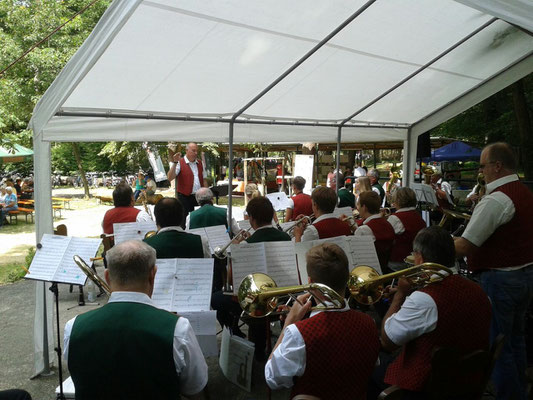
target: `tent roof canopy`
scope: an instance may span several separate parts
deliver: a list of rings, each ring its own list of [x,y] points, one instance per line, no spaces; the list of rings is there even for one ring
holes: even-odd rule
[[[26,161],[31,159],[33,155],[33,151],[32,150],[17,144],[14,144],[13,148],[6,148],[0,146],[0,164],[21,162]]]
[[[473,0],[392,1],[376,0],[318,0],[311,8],[305,0],[263,2],[258,0],[199,1],[141,0],[115,0],[84,44],[71,60],[37,105],[31,124],[35,133],[47,140],[148,140],[165,140],[228,141],[228,122],[235,121],[235,142],[333,142],[337,137],[337,127],[343,125],[342,140],[362,142],[405,140],[409,129],[415,134],[423,133],[533,71],[533,38],[526,27],[515,26],[495,17],[507,17],[498,6],[481,11],[460,3],[477,3]],[[533,6],[521,5],[520,13],[532,16],[514,22],[533,20]]]
[[[459,141],[456,141],[449,144],[439,148],[432,151],[432,155],[430,160],[435,161],[453,161],[474,160],[479,160],[481,154],[481,150],[473,147],[463,142]]]

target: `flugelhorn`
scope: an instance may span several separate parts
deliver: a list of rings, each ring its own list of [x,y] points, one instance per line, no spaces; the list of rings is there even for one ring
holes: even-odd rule
[[[376,303],[382,296],[387,282],[397,278],[405,278],[411,281],[412,285],[417,288],[423,287],[429,284],[441,281],[447,276],[453,274],[452,270],[440,264],[428,262],[385,275],[380,275],[374,268],[367,266],[358,266],[351,271],[348,286],[351,295],[358,303],[367,305]]]
[[[96,273],[82,258],[77,255],[74,255],[73,258],[75,262],[78,266],[85,274],[90,280],[94,282],[99,289],[104,292],[108,295],[111,293],[111,289],[105,280],[99,277]]]
[[[278,297],[288,295],[293,298],[295,293],[308,292],[315,298],[317,305],[313,309],[325,310],[326,309],[340,309],[344,308],[345,304],[344,298],[335,291],[327,286],[319,283],[284,287],[278,287],[273,279],[267,275],[262,273],[255,273],[246,276],[240,284],[238,291],[238,300],[241,307],[247,315],[256,318],[267,316],[277,309],[278,301]]]
[[[314,214],[309,215],[311,216],[303,216],[300,218],[294,221],[294,223],[285,229],[284,232],[288,234],[289,234],[292,238],[294,234],[294,230],[298,225],[307,220],[310,224],[311,223],[313,218],[314,218]]]
[[[219,259],[225,259],[227,256],[227,250],[230,245],[235,241],[246,238],[245,237],[245,235],[252,229],[251,227],[246,230],[242,230],[232,239],[224,246],[223,247],[217,246],[214,251],[214,256]]]

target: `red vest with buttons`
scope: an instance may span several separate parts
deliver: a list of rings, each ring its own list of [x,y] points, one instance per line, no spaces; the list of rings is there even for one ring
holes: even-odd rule
[[[470,270],[475,271],[497,268],[502,268],[525,265],[523,264],[533,263],[533,246],[531,242],[531,230],[533,226],[533,193],[523,184],[518,181],[514,181],[503,185],[495,189],[492,193],[499,191],[507,195],[513,202],[515,209],[515,213],[512,219],[507,223],[498,227],[494,232],[481,246],[473,255],[468,257],[467,262]]]
[[[311,318],[297,322],[296,326],[301,334],[305,343],[306,355],[305,369],[303,376],[295,378],[295,384],[292,391],[291,398],[299,394],[316,396],[323,400],[330,399],[365,399],[367,384],[375,366],[380,346],[377,329],[373,320],[367,315],[354,310],[339,312],[331,311],[319,313]]]
[[[177,191],[182,194],[186,196],[191,196],[194,182],[194,175],[191,168],[189,164],[186,163],[184,157],[179,159],[180,167],[180,172],[178,176],[178,186]],[[200,187],[203,187],[203,167],[201,161],[197,159],[198,179],[199,177]]]
[[[398,212],[393,214],[401,221],[405,229],[403,233],[399,235],[395,235],[395,239],[390,258],[390,261],[397,262],[401,262],[409,255],[410,255],[413,249],[413,242],[416,235],[420,230],[426,227],[426,224],[418,212],[414,210]]]
[[[340,236],[347,235],[352,235],[349,224],[337,218],[326,218],[326,219],[313,223],[313,225],[317,230],[320,239]]]
[[[304,193],[300,193],[292,197],[294,203],[294,207],[291,220],[295,220],[297,216],[302,215],[311,216],[309,215],[313,214],[311,196]]]
[[[375,237],[375,247],[379,257],[380,253],[389,252],[391,249],[395,238],[395,234],[394,229],[390,223],[384,218],[376,218],[369,220],[366,224],[372,231]]]
[[[467,279],[457,275],[451,275],[440,282],[431,284],[420,290],[431,296],[437,305],[438,319],[437,324],[434,330],[419,337],[406,344],[400,354],[387,370],[385,380],[387,384],[396,385],[401,388],[419,392],[423,390],[431,372],[431,357],[433,349],[437,347],[448,347],[457,349],[465,354],[477,350],[487,350],[489,346],[489,335],[491,316],[491,306],[488,298],[479,285]]]
[[[133,207],[116,207],[107,211],[104,217],[103,223],[103,227],[104,233],[109,234],[113,234],[113,223],[119,223],[136,222],[137,214],[141,211]]]

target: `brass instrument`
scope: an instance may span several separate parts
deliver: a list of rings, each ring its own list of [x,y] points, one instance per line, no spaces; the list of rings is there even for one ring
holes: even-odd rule
[[[294,299],[294,294],[307,291],[313,296],[319,305],[311,308],[317,310],[336,309],[340,309],[344,308],[345,304],[344,298],[335,291],[327,286],[319,283],[284,287],[278,287],[272,278],[265,274],[259,273],[255,273],[246,276],[242,281],[239,287],[238,294],[238,300],[241,307],[245,313],[252,317],[257,318],[267,316],[277,309],[279,295],[280,296],[288,295]]]
[[[375,303],[382,297],[385,287],[385,283],[393,279],[400,278],[405,278],[410,280],[415,287],[419,288],[442,280],[448,275],[452,275],[452,271],[448,268],[440,264],[428,262],[385,275],[381,275],[374,269],[368,266],[358,266],[351,271],[348,286],[352,297],[361,304],[369,305]]]
[[[145,189],[140,195],[141,201],[144,208],[146,212],[150,217],[153,221],[154,220],[153,216],[147,204],[146,193]]]
[[[431,185],[431,178],[435,173],[436,172],[434,168],[430,167],[427,167],[423,169],[424,179],[425,184]]]
[[[235,241],[243,239],[245,239],[245,235],[253,228],[251,227],[246,230],[242,230],[232,239],[224,246],[223,247],[217,246],[214,251],[214,256],[219,259],[223,259],[227,258],[227,250],[230,245]]]
[[[157,231],[150,231],[146,232],[146,233],[144,237],[144,239],[147,239],[151,237],[156,235],[157,233]]]
[[[341,218],[341,221],[346,222],[348,222],[352,231],[354,231],[356,230],[358,226],[353,215],[349,216],[345,216],[344,218]]]
[[[311,216],[303,216],[300,218],[294,221],[293,225],[290,226],[285,229],[284,232],[288,234],[292,237],[294,236],[294,229],[300,224],[307,220],[308,223],[312,223],[312,219],[314,218],[314,214],[309,215]]]
[[[477,177],[477,185],[475,190],[475,194],[480,196],[481,197],[485,195],[486,189],[486,183],[485,178],[483,173],[479,173]]]
[[[439,226],[442,227],[446,225],[447,221],[451,219],[451,218],[462,219],[468,221],[471,219],[471,215],[469,214],[447,209],[443,209],[441,210],[443,214],[443,215],[440,222],[439,221]]]
[[[111,293],[111,289],[105,280],[98,276],[94,270],[90,267],[86,263],[82,258],[77,255],[76,254],[73,258],[75,262],[78,266],[87,276],[90,280],[94,282],[99,289],[104,292],[108,295]]]
[[[393,213],[393,209],[389,207],[385,207],[380,209],[380,214],[381,212],[382,217],[388,217]]]

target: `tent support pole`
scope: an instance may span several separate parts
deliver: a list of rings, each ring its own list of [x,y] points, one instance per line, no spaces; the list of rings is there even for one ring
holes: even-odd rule
[[[407,133],[407,140],[404,141],[403,153],[402,162],[403,160],[402,170],[403,168],[402,175],[402,186],[406,187],[410,186],[413,180],[413,169],[411,165],[411,152],[413,147],[412,144],[412,133],[410,128]]]
[[[233,170],[233,150],[234,128],[234,122],[232,121],[229,125],[229,142],[228,157],[229,161],[228,172],[228,207],[227,209],[228,227],[230,234],[231,238],[232,216],[232,192]]]
[[[341,139],[341,134],[342,126],[339,126],[338,129],[337,137],[336,158],[336,172],[334,173],[336,184],[336,193],[338,193],[339,189],[339,182],[340,162]]]

